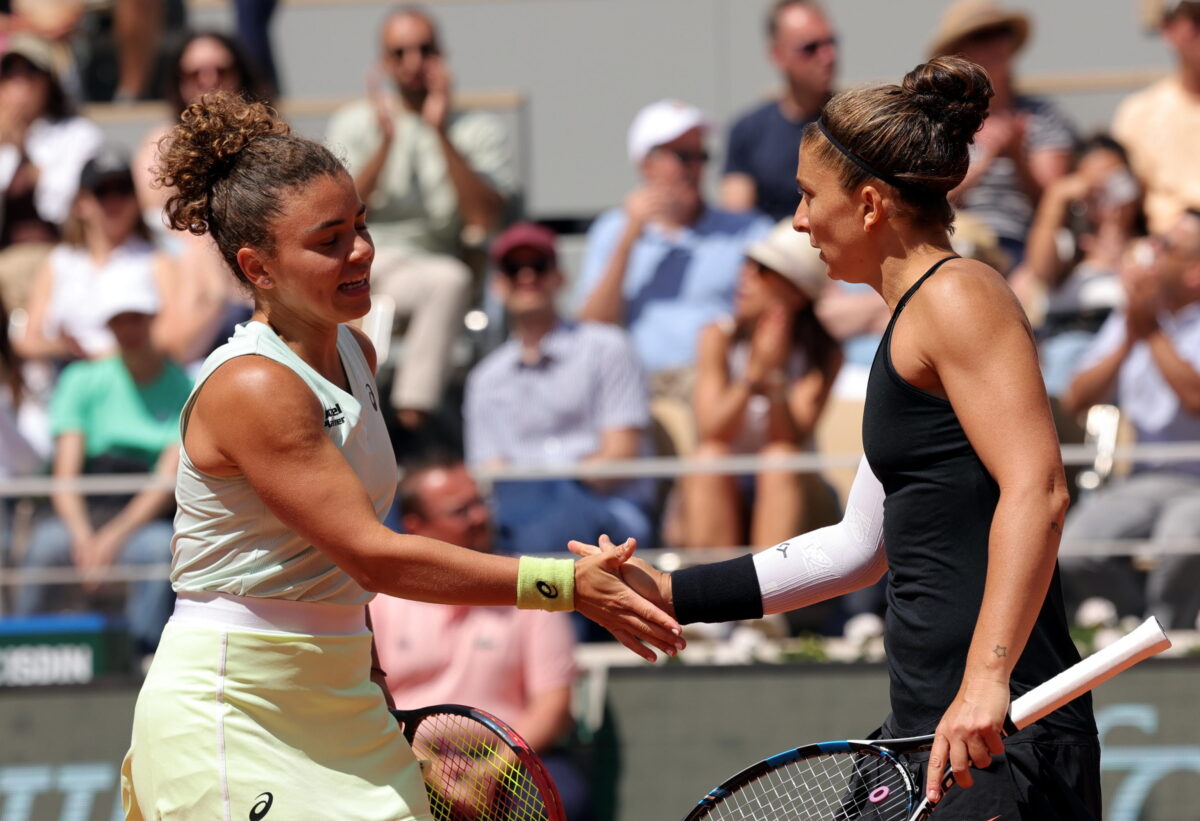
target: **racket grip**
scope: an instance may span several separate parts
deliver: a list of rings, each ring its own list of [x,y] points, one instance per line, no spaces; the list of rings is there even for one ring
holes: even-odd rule
[[[1139,662],[1171,646],[1171,643],[1157,619],[1151,617],[1130,633],[1013,701],[1010,712],[1012,723],[1020,730]]]

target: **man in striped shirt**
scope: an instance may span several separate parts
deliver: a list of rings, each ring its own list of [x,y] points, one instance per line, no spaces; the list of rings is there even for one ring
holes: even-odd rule
[[[565,280],[558,268],[555,237],[547,228],[523,222],[502,233],[492,244],[493,288],[505,305],[513,336],[476,366],[466,382],[465,412],[467,461],[474,467],[562,465],[631,458],[641,453],[649,417],[646,378],[625,331],[615,325],[567,321],[558,315],[555,299]],[[503,551],[565,552],[567,540],[596,538],[606,532],[618,542],[629,536],[648,541],[653,527],[647,512],[654,488],[644,481],[623,482],[560,480],[498,482],[494,489],[499,542]]]

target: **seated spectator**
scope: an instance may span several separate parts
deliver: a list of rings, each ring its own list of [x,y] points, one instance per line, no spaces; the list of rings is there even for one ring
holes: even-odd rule
[[[369,608],[381,668],[386,672],[386,686],[399,708],[410,709],[442,703],[461,703],[488,711],[513,726],[545,763],[561,795],[568,821],[585,821],[591,817],[587,783],[561,745],[572,728],[571,691],[576,672],[573,656],[575,641],[569,614],[497,607],[430,604],[378,595]],[[477,486],[460,460],[433,456],[406,467],[399,491],[404,531],[488,553],[493,550],[489,512]]]
[[[704,141],[710,124],[699,109],[677,101],[663,100],[644,107],[635,117],[628,134],[629,157],[641,176],[641,184],[628,195],[623,205],[601,214],[588,233],[578,290],[579,320],[626,325],[639,358],[651,378],[651,396],[687,410],[691,401],[691,380],[700,329],[730,311],[745,247],[768,232],[772,223],[758,212],[732,213],[707,206],[702,193],[703,172],[709,156]],[[676,449],[687,453],[692,432],[677,428],[671,432]]]
[[[1023,259],[1026,236],[1043,189],[1068,172],[1073,138],[1069,122],[1049,101],[1017,93],[1013,68],[1014,59],[1030,35],[1030,20],[1025,14],[1006,9],[991,0],[960,0],[946,9],[929,49],[929,57],[956,53],[981,65],[989,75],[995,93],[990,102],[989,113],[971,148],[971,166],[962,183],[950,195],[955,206],[979,217],[993,229],[1013,265]]]
[[[1174,54],[1176,67],[1172,73],[1149,87],[1126,98],[1117,109],[1113,122],[1113,135],[1128,151],[1131,166],[1145,190],[1145,208],[1149,230],[1156,234],[1165,233],[1188,206],[1200,202],[1200,153],[1195,151],[1195,135],[1200,132],[1200,3],[1195,0],[1164,0],[1160,34]]]
[[[38,272],[28,302],[28,322],[18,342],[19,351],[27,358],[63,360],[104,357],[115,352],[116,340],[101,311],[103,293],[134,283],[139,290],[171,295],[171,261],[151,244],[149,230],[143,222],[136,197],[129,162],[119,151],[106,149],[86,163],[78,183],[78,190],[62,243],[56,246]],[[167,323],[172,307],[168,304],[155,325],[156,340],[161,348],[178,330]]]
[[[190,379],[153,344],[151,329],[159,305],[158,294],[136,275],[114,282],[97,296],[97,315],[106,322],[118,342],[118,355],[74,363],[64,370],[52,396],[51,419],[55,441],[53,474],[56,479],[70,479],[84,474],[149,473],[173,479],[178,461],[178,418],[191,389]],[[21,564],[27,570],[73,566],[84,575],[84,591],[95,592],[103,571],[113,564],[168,564],[172,534],[173,493],[170,489],[150,488],[131,496],[84,496],[73,490],[59,490],[51,498],[55,515],[36,524]],[[133,582],[124,611],[138,653],[152,653],[173,606],[171,586],[165,575],[162,579]],[[26,584],[17,593],[14,612],[21,616],[53,608],[46,584]]]
[[[1061,401],[1066,410],[1077,414],[1095,403],[1116,402],[1136,433],[1139,443],[1200,442],[1200,212],[1188,211],[1157,242],[1157,254],[1148,266],[1123,268],[1127,304],[1113,311],[1086,353],[1079,370]],[[1160,542],[1200,544],[1200,462],[1138,463],[1130,477],[1116,480],[1083,498],[1072,510],[1065,523],[1061,561],[1066,595],[1076,603],[1092,595],[1110,599],[1122,615],[1142,615],[1147,610],[1169,628],[1195,628],[1200,610],[1200,554],[1161,553],[1144,583],[1126,560],[1073,556],[1073,548],[1085,546],[1088,540],[1143,539]]]
[[[0,295],[10,309],[25,308],[33,277],[60,236],[60,229],[71,211],[83,166],[101,147],[103,137],[97,125],[75,114],[58,75],[52,45],[30,34],[13,34],[0,61],[0,237]]]
[[[167,347],[174,360],[191,366],[231,335],[234,324],[249,319],[250,309],[245,295],[241,292],[211,238],[168,229],[162,211],[175,189],[152,184],[160,144],[188,105],[196,102],[205,94],[220,90],[239,93],[249,99],[267,99],[267,92],[235,39],[221,32],[204,30],[188,33],[168,58],[164,88],[172,119],[153,126],[142,139],[133,163],[134,179],[145,222],[152,228],[158,245],[176,261],[174,276],[168,286],[173,294],[167,305],[173,309],[165,320],[174,330],[174,343]]]
[[[10,339],[7,310],[0,298],[0,480],[36,474],[42,470],[49,454],[48,428],[43,407],[29,384],[27,368],[13,347]],[[0,498],[0,567],[8,561],[10,538],[9,514],[13,499]],[[0,591],[0,603],[5,597],[7,591]]]
[[[816,0],[776,0],[768,14],[767,29],[769,59],[784,81],[783,95],[758,106],[738,119],[731,129],[720,191],[721,205],[731,211],[759,210],[774,219],[791,218],[800,200],[794,180],[804,126],[816,119],[831,95],[837,61],[837,38],[821,6]]]
[[[706,326],[701,335],[693,406],[699,434],[698,458],[719,458],[736,454],[757,454],[765,457],[793,455],[811,447],[812,435],[843,360],[839,346],[816,317],[815,304],[828,281],[816,248],[785,219],[765,238],[750,246],[742,268],[733,315]],[[690,475],[681,481],[687,546],[723,547],[747,544],[763,548],[832,522],[839,507],[832,491],[817,475],[765,468],[748,483],[733,475]]]
[[[1145,233],[1140,207],[1141,191],[1130,170],[1123,148],[1109,137],[1100,134],[1082,143],[1074,173],[1053,182],[1042,197],[1028,240],[1025,263],[1012,277],[1013,287],[1034,317],[1041,317],[1039,350],[1049,395],[1061,396],[1073,374],[1076,362],[1112,309],[1123,301],[1123,290],[1116,270],[1129,253],[1135,239]]]
[[[393,297],[399,314],[410,318],[390,398],[399,420],[405,428],[419,428],[439,405],[449,374],[451,348],[460,331],[473,276],[460,258],[500,225],[506,206],[516,187],[514,160],[508,134],[499,120],[490,114],[453,110],[449,64],[432,17],[417,6],[403,6],[390,13],[381,26],[381,62],[368,87],[368,97],[336,112],[329,125],[328,141],[335,151],[343,152],[360,194],[369,207],[376,254],[371,274],[374,291]],[[382,77],[395,85],[395,93],[383,86]]]
[[[565,321],[556,313],[555,298],[562,286],[553,232],[530,223],[519,223],[496,238],[491,250],[495,271],[491,285],[507,311],[513,337],[482,360],[468,376],[464,406],[465,438],[468,462],[474,467],[565,465],[634,458],[640,454],[649,420],[645,376],[623,330],[602,323]],[[645,482],[579,481],[565,479],[499,482],[494,486],[501,548],[507,552],[562,552],[572,538],[596,538],[606,532],[619,542],[631,536],[646,544],[653,530],[647,511],[653,492]]]

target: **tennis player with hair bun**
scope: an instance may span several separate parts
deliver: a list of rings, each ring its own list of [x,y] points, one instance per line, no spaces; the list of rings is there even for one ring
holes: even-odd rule
[[[870,584],[890,568],[885,634],[892,712],[877,734],[884,738],[937,734],[923,777],[931,800],[943,799],[936,816],[959,819],[1100,819],[1099,748],[1089,697],[1084,696],[1001,743],[1009,701],[1080,660],[1068,633],[1055,560],[1068,498],[1057,439],[1029,325],[998,271],[955,255],[948,240],[954,216],[945,195],[961,182],[969,164],[968,147],[986,115],[992,90],[985,71],[960,57],[939,57],[912,70],[900,84],[850,90],[833,98],[802,139],[797,178],[802,197],[793,221],[796,230],[808,233],[835,279],[870,284],[894,312],[870,372],[863,425],[865,458],[849,495],[844,522],[735,560],[662,574],[637,559],[623,570],[627,579],[650,597],[656,592],[682,623],[748,618],[789,610]],[[600,548],[572,543],[584,555],[616,549],[604,539]],[[941,779],[949,768],[959,787],[942,794]]]
[[[672,655],[682,645],[676,622],[623,585],[615,572],[626,555],[615,552],[576,561],[495,556],[392,531],[380,524],[396,490],[397,470],[378,403],[370,341],[345,325],[370,308],[370,269],[374,251],[365,223],[365,208],[342,164],[322,145],[293,136],[269,108],[217,92],[186,109],[159,156],[158,181],[175,189],[166,209],[173,228],[211,235],[227,264],[254,297],[254,316],[206,361],[181,417],[181,450],[171,579],[179,598],[136,704],[131,746],[122,768],[122,798],[127,818],[431,819],[419,765],[387,710],[382,672],[373,670],[373,647],[364,607],[376,592],[431,602],[579,611],[598,621],[643,657],[655,657],[642,641]]]

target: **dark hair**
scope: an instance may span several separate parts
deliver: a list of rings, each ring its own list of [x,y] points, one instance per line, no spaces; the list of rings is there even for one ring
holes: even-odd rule
[[[1128,152],[1122,144],[1106,132],[1097,132],[1083,139],[1078,143],[1075,153],[1077,159],[1094,151],[1106,151],[1116,154],[1127,167],[1129,163]]]
[[[291,134],[289,128],[268,105],[223,92],[216,92],[185,108],[178,125],[159,143],[158,162],[154,169],[155,184],[174,189],[165,206],[168,224],[175,230],[186,230],[195,235],[210,234],[233,273],[244,283],[250,284],[237,263],[237,251],[245,246],[271,253],[274,249],[273,225],[280,213],[282,194],[319,177],[347,175],[346,167],[324,145]]]
[[[890,178],[910,216],[918,223],[950,227],[954,216],[946,195],[963,181],[969,165],[969,146],[986,116],[993,88],[983,68],[961,57],[941,56],[920,65],[907,74],[900,85],[882,85],[851,90],[834,96],[824,110],[820,121],[842,148],[834,146],[815,122],[805,127],[802,144],[810,148],[815,161],[837,170],[842,184],[849,191],[880,175]]]
[[[431,471],[456,469],[464,465],[462,455],[450,449],[431,446],[404,460],[400,467],[401,478],[398,485],[398,502],[400,511],[403,516],[412,515],[422,516],[426,515],[419,488],[421,478]]]
[[[0,385],[6,385],[9,390],[13,406],[19,408],[24,392],[24,383],[22,371],[22,360],[15,350],[10,339],[9,326],[9,315],[1,294],[0,297]]]
[[[181,64],[184,53],[195,41],[209,38],[219,43],[231,55],[238,78],[238,92],[248,100],[271,102],[271,97],[267,85],[254,64],[250,61],[240,43],[230,35],[216,30],[197,30],[186,34],[170,53],[164,74],[164,95],[176,117],[182,114],[188,103],[183,97],[181,87],[183,77]]]
[[[807,8],[824,15],[824,7],[816,0],[777,0],[772,6],[767,15],[766,32],[768,38],[772,39],[777,35],[779,27],[779,18],[786,9],[794,6]]]
[[[76,112],[73,102],[67,94],[56,74],[52,72],[47,72],[20,53],[9,52],[0,57],[0,66],[11,61],[20,60],[30,69],[47,78],[48,89],[45,107],[41,116],[52,122],[58,122],[71,116]]]

